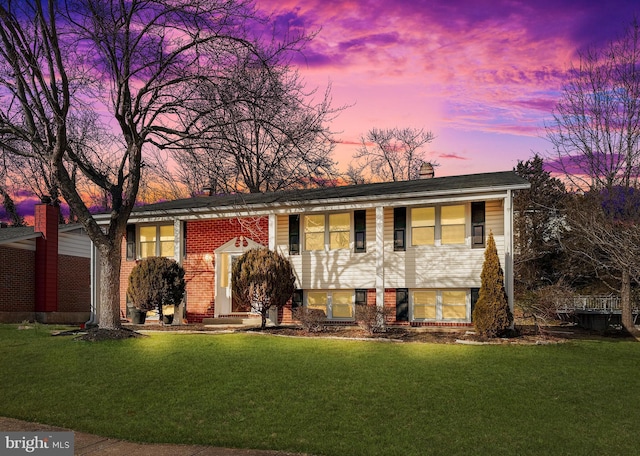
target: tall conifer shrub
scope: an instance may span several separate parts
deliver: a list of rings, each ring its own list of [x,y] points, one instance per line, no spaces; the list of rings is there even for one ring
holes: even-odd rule
[[[509,306],[504,284],[504,273],[501,267],[494,238],[492,232],[490,232],[487,242],[484,261],[481,276],[481,287],[479,293],[479,297],[473,312],[473,320],[477,333],[486,337],[497,337],[505,334],[513,322],[513,316]]]

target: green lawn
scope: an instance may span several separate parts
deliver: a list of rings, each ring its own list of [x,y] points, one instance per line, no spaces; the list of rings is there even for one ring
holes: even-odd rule
[[[52,424],[121,439],[284,450],[322,455],[489,455],[631,455],[640,452],[640,344],[626,341],[584,341],[542,346],[481,346],[395,343],[285,338],[247,334],[207,335],[155,334],[147,338],[92,343],[75,341],[70,337],[51,337],[45,327],[21,331],[10,325],[0,325],[0,415]]]

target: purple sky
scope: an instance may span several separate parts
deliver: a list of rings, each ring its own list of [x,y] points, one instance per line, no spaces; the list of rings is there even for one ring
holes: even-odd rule
[[[437,138],[427,147],[432,159],[442,165],[435,171],[439,176],[513,169],[518,160],[530,159],[534,152],[542,154],[549,149],[544,127],[558,98],[564,75],[572,62],[577,62],[577,51],[586,46],[600,46],[619,35],[640,10],[640,2],[633,0],[584,1],[572,0],[501,1],[497,0],[361,1],[327,0],[257,0],[258,7],[280,16],[280,20],[309,31],[321,30],[306,52],[306,62],[301,62],[300,69],[309,86],[324,86],[332,82],[334,105],[352,105],[335,120],[332,126],[341,142],[334,156],[345,169],[362,133],[373,127],[416,127],[431,130]]]

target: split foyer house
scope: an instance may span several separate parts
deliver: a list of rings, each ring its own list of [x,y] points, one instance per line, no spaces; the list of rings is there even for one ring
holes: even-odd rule
[[[128,275],[138,259],[156,255],[171,257],[182,264],[186,273],[187,289],[185,301],[180,311],[187,322],[199,322],[206,318],[250,316],[250,309],[246,303],[234,301],[231,291],[233,262],[247,249],[265,247],[283,254],[291,261],[295,272],[297,289],[290,305],[270,318],[280,323],[290,323],[292,307],[303,306],[324,310],[330,322],[347,323],[354,321],[355,305],[366,304],[389,308],[388,323],[404,325],[470,325],[473,306],[478,294],[486,240],[490,230],[494,235],[505,276],[505,284],[510,304],[513,309],[513,191],[529,188],[528,182],[511,172],[492,173],[269,193],[198,197],[152,204],[136,208],[131,215],[123,248],[120,300],[122,314],[127,315],[126,289]]]

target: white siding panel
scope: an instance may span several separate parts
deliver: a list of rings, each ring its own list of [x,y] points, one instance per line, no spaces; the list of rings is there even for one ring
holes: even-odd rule
[[[59,236],[59,254],[64,255],[87,258],[90,258],[91,244],[90,238],[86,235],[82,234],[60,233]]]

